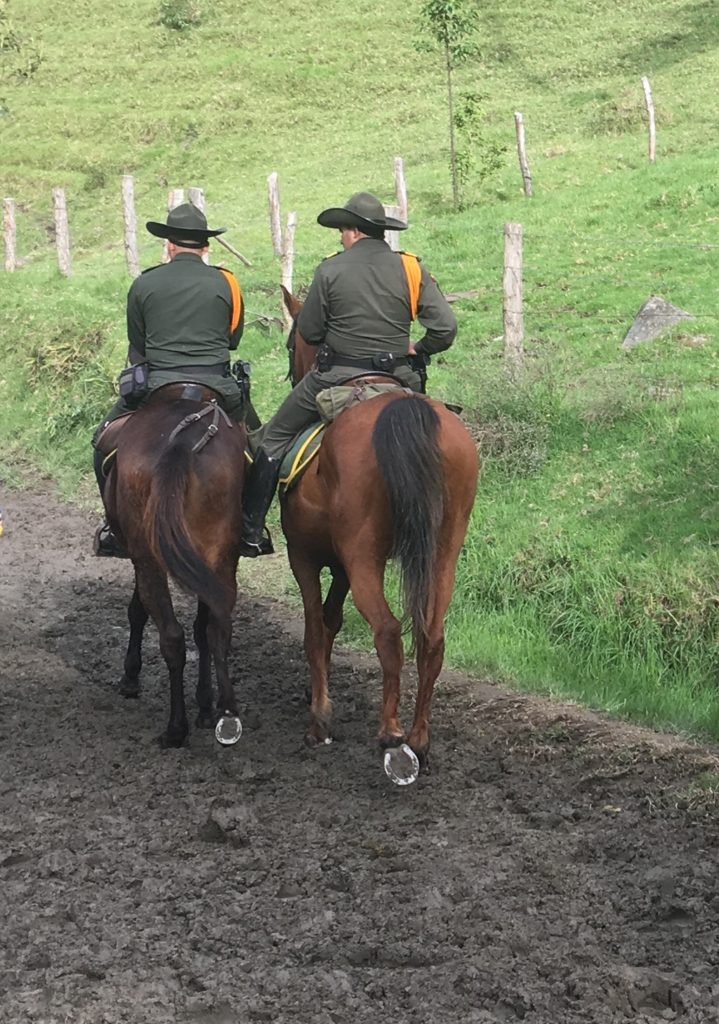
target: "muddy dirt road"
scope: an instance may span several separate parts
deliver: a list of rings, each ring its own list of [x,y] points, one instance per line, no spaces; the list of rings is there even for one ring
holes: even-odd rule
[[[116,692],[124,649],[131,566],[90,557],[91,519],[59,502],[45,490],[2,495],[7,530],[0,545],[0,1016],[1,1024],[165,1024],[291,1024],[462,1024],[656,1021],[719,1022],[719,804],[707,783],[717,763],[712,753],[559,705],[513,695],[448,674],[436,698],[432,774],[406,790],[395,789],[383,775],[374,742],[379,691],[373,659],[339,654],[332,688],[341,741],[313,752],[303,748],[305,672],[297,622],[283,628],[275,605],[242,597],[236,614],[233,666],[246,731],[237,748],[220,749],[210,733],[192,731],[189,747],[163,752],[154,743],[167,717],[166,683],[154,629],[148,632],[141,699],[125,701]],[[190,604],[182,602],[184,622],[191,624]]]

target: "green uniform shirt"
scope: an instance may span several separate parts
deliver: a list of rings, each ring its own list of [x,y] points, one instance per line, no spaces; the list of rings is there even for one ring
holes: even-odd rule
[[[168,263],[151,268],[135,279],[128,293],[127,306],[127,327],[130,346],[148,361],[150,370],[170,370],[178,366],[208,366],[228,362],[230,350],[236,348],[243,332],[244,318],[243,313],[234,332],[230,332],[232,309],[231,289],[224,275],[218,268],[206,265],[199,256],[192,253],[179,253]]]
[[[399,253],[393,252],[385,241],[362,237],[349,248],[326,260],[318,267],[298,321],[298,328],[303,338],[311,344],[327,343],[338,354],[362,358],[382,351],[405,357],[408,351],[411,316],[407,280]],[[417,318],[427,332],[417,344],[417,351],[431,354],[448,349],[456,337],[457,325],[453,312],[431,275],[422,267]]]

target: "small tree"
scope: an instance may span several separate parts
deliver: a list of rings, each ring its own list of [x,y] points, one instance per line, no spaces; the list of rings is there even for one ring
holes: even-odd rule
[[[457,161],[457,152],[455,131],[456,125],[454,106],[454,71],[470,57],[476,54],[477,48],[473,35],[478,23],[478,9],[468,0],[423,0],[420,10],[421,20],[431,39],[421,38],[415,45],[419,51],[440,51],[443,57],[446,76],[448,111],[450,162],[454,206],[457,210],[460,205],[460,192]]]

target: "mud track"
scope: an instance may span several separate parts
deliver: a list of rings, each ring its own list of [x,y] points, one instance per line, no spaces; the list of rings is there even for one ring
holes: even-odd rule
[[[379,691],[374,659],[339,653],[332,688],[341,741],[312,752],[303,747],[305,674],[298,622],[283,625],[277,606],[244,597],[238,604],[232,665],[246,729],[238,748],[222,750],[208,733],[193,731],[187,748],[163,753],[154,742],[167,718],[166,679],[154,629],[148,632],[141,699],[124,700],[115,692],[124,650],[131,571],[129,564],[95,560],[88,553],[93,521],[43,490],[3,495],[7,531],[0,546],[0,1022],[54,1024],[244,1024],[261,1020],[281,1024],[462,1024],[656,1021],[719,1022],[719,798],[711,787],[715,753],[560,705],[508,693],[447,673],[435,700],[434,771],[409,790],[395,790],[383,775],[374,742]],[[192,607],[183,598],[182,614],[189,631]]]

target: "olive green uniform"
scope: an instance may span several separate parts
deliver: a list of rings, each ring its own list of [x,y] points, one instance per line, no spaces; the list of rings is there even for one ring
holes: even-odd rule
[[[371,365],[366,370],[342,363],[342,355],[352,360],[375,357],[388,352],[401,361],[392,372],[411,390],[420,391],[420,378],[406,362],[410,341],[411,310],[407,279],[400,254],[392,251],[384,240],[363,237],[347,249],[327,259],[318,267],[297,324],[300,334],[310,344],[326,344],[332,351],[332,367],[326,371],[312,370],[299,382],[274,415],[254,437],[270,459],[280,459],[296,435],[318,418],[315,398],[321,391],[362,372],[371,372]],[[453,312],[431,275],[422,267],[416,317],[425,329],[425,335],[415,346],[418,353],[430,355],[448,349],[456,337],[457,327]]]
[[[217,391],[228,414],[237,419],[241,419],[243,408],[242,394],[229,369],[229,351],[237,348],[244,326],[244,309],[235,330],[231,330],[233,303],[231,288],[224,273],[216,267],[205,264],[199,254],[180,252],[168,263],[149,268],[133,282],[127,297],[127,327],[131,363],[147,361],[149,393],[165,384],[186,380],[198,381]],[[121,397],[98,428],[98,434],[109,421],[132,411]]]

